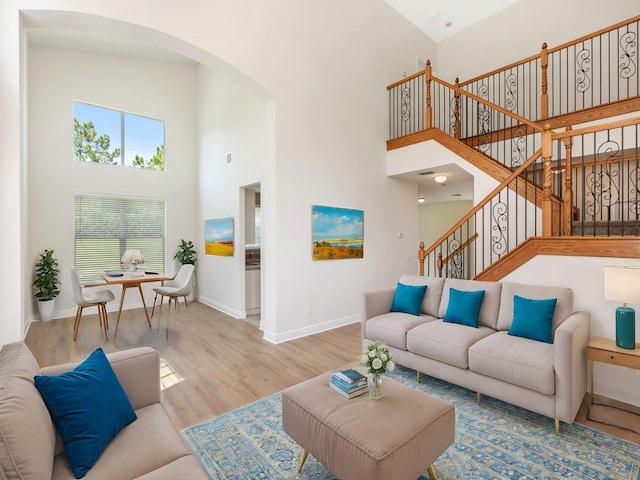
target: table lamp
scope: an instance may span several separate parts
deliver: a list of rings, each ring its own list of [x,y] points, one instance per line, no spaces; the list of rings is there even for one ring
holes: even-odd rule
[[[616,345],[621,348],[628,349],[635,349],[635,313],[634,309],[627,307],[627,303],[636,304],[640,304],[640,266],[605,266],[604,281],[605,298],[608,300],[621,302],[624,306],[616,308]]]

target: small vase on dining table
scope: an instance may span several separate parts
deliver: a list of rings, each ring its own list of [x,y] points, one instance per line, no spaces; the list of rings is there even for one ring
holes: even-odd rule
[[[378,373],[373,373],[369,376],[368,381],[369,395],[371,399],[377,400],[382,398],[382,374]]]

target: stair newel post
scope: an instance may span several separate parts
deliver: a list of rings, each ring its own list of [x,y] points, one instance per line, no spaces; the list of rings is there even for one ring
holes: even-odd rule
[[[564,180],[563,205],[563,236],[571,236],[571,231],[573,216],[573,212],[572,201],[573,197],[572,192],[572,159],[571,155],[572,147],[572,137],[563,138],[565,149]],[[566,131],[569,132],[572,130],[571,126],[567,126]]]
[[[424,276],[424,266],[426,255],[425,246],[423,241],[422,240],[419,244],[418,256],[419,262],[419,274],[420,276]]]
[[[425,71],[426,102],[425,109],[425,129],[430,129],[433,125],[431,99],[432,68],[431,65],[430,60],[426,60]]]
[[[442,256],[442,252],[439,252],[437,255],[437,269],[438,277],[442,277],[442,273],[443,265],[444,264]]]
[[[541,52],[540,56],[541,72],[541,119],[545,119],[548,118],[548,80],[547,76],[548,64],[548,57],[547,44],[543,43]]]
[[[459,83],[460,83],[459,79],[460,78],[456,77],[454,87],[455,85],[454,92],[454,131],[452,132],[454,137],[459,140],[461,138],[460,127],[460,103],[461,91]]]
[[[543,190],[542,213],[542,237],[549,237],[553,235],[553,215],[552,192],[552,173],[551,164],[552,142],[552,134],[550,124],[546,123],[544,127],[542,138],[541,152],[543,160]]]

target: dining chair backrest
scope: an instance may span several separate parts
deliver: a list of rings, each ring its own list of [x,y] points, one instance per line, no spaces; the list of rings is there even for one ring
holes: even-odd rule
[[[78,275],[76,270],[74,266],[70,266],[71,276],[71,281],[74,295],[74,299],[77,305],[81,305],[85,303],[85,299],[82,293],[82,289]]]
[[[191,264],[186,264],[181,267],[176,276],[172,281],[172,285],[171,286],[178,289],[173,295],[188,295],[191,291],[193,283],[193,278],[195,266]]]

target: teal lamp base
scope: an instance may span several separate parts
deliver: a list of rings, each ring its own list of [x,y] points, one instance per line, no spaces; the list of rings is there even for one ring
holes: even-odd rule
[[[616,310],[616,345],[621,348],[628,349],[635,349],[635,313],[634,309],[627,307],[618,307]]]

